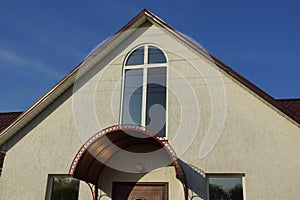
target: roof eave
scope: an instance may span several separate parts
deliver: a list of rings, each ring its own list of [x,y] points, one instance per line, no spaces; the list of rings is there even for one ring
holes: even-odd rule
[[[295,115],[288,109],[284,106],[279,103],[278,101],[268,94],[246,79],[221,61],[211,54],[181,33],[156,16],[152,13],[148,11],[147,14],[152,19],[157,23],[164,27],[167,30],[173,33],[178,38],[182,40],[186,43],[193,49],[202,55],[207,59],[218,66],[221,69],[226,73],[235,79],[240,83],[253,92],[266,102],[266,103],[270,105],[275,109],[286,116],[287,116],[287,118],[298,126],[300,126],[300,118]]]
[[[97,49],[87,58],[82,62],[49,91],[30,107],[22,114],[11,124],[3,130],[0,134],[0,146],[2,145],[18,131],[35,117],[45,108],[74,83],[75,77],[78,71],[82,66],[87,65],[96,54],[98,55],[101,51],[113,42],[118,39],[119,33],[124,32],[130,29],[135,28],[139,26],[148,19],[156,23],[165,29],[169,31],[175,36],[189,45],[193,49],[202,55],[207,59],[214,63],[225,72],[252,91],[260,97],[266,102],[282,113],[299,126],[300,124],[300,119],[283,106],[272,97],[236,72],[219,60],[199,46],[155,15],[148,10],[144,9],[135,17],[130,21],[123,27],[112,37],[103,44]]]
[[[118,31],[109,39],[105,42],[92,53],[83,61],[78,65],[68,74],[52,88],[24,112],[14,121],[8,126],[0,132],[0,147],[8,140],[18,131],[22,128],[33,119],[44,109],[51,103],[61,94],[65,91],[70,87],[71,87],[74,82],[78,72],[83,66],[88,64],[91,60],[105,48],[117,39],[121,34],[118,34],[137,27],[146,21],[146,16],[150,16],[150,12],[144,8],[141,12]]]

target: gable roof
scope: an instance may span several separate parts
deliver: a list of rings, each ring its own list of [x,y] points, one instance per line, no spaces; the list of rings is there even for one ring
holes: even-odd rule
[[[66,76],[56,85],[23,113],[18,116],[10,125],[4,128],[0,134],[0,146],[11,137],[19,130],[29,122],[51,103],[61,94],[69,88],[74,82],[78,71],[85,66],[86,72],[96,60],[93,59],[101,59],[108,53],[103,50],[107,47],[110,46],[114,47],[121,41],[129,35],[122,35],[118,34],[127,31],[139,27],[148,20],[150,22],[163,28],[173,35],[173,36],[187,44],[187,45],[213,63],[230,76],[252,91],[267,103],[284,115],[293,122],[300,126],[300,117],[296,115],[289,109],[281,103],[266,93],[243,77],[219,60],[188,38],[179,32],[148,10],[144,9],[135,17],[114,35],[91,54]]]

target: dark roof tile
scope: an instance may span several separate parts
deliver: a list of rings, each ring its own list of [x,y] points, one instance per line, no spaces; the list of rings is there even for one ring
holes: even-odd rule
[[[293,113],[296,117],[300,118],[300,99],[278,99],[278,102],[288,109],[291,113]]]
[[[10,112],[6,113],[0,113],[0,133],[3,130],[13,122],[16,118],[22,114],[22,112]]]

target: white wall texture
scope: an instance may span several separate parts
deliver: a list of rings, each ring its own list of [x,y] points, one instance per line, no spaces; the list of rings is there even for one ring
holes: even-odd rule
[[[167,117],[169,141],[173,146],[181,160],[188,165],[194,166],[205,173],[223,173],[244,174],[245,198],[250,199],[299,199],[300,161],[300,131],[299,124],[294,123],[251,91],[224,73],[219,71],[212,63],[196,53],[178,39],[173,37],[166,31],[159,29],[156,25],[141,31],[137,38],[132,39],[135,35],[124,41],[106,60],[111,60],[108,65],[98,62],[95,66],[96,70],[106,65],[101,71],[97,73],[82,87],[74,95],[71,88],[55,101],[34,120],[17,133],[25,136],[9,149],[6,155],[3,171],[0,180],[0,200],[17,199],[45,199],[45,194],[48,174],[67,174],[73,159],[82,144],[91,136],[101,129],[118,123],[120,107],[122,67],[125,56],[132,48],[144,43],[154,43],[164,50],[168,58],[169,64]],[[132,180],[158,182],[169,181],[169,199],[183,199],[183,189],[180,182],[175,177],[174,167],[164,167],[156,170],[141,177],[127,176],[120,172],[106,168],[102,173],[100,183],[103,190],[111,192],[112,181],[128,181]],[[219,126],[223,119],[221,129],[215,129],[215,133],[218,139],[208,155],[202,157],[199,153],[205,137],[213,126]],[[91,193],[85,183],[80,183],[80,199],[91,199]],[[205,182],[201,181],[199,188],[203,193],[202,198],[206,198]],[[180,97],[190,90],[194,92],[191,98]],[[90,116],[95,117],[98,125],[94,126]],[[85,133],[80,127],[84,124],[88,126]],[[14,137],[7,143],[12,144],[18,139]],[[199,173],[199,180],[203,178],[203,174]],[[198,106],[199,116],[195,107],[189,105]],[[86,111],[77,111],[84,107]],[[81,97],[84,101],[79,103]],[[221,104],[225,109],[219,108]],[[209,143],[214,144],[213,140]]]

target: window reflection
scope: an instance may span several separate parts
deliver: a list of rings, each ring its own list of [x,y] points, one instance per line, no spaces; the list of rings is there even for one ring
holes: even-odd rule
[[[156,68],[148,68],[147,89],[146,112],[146,125],[152,129],[158,132],[163,136],[165,136],[166,112],[166,67],[160,67]]]
[[[142,95],[143,75],[143,70],[141,69],[134,69],[132,70],[125,70],[125,77],[123,101],[123,114],[122,123],[125,124],[141,124],[142,99]]]
[[[166,137],[166,65],[167,59],[162,51],[156,47],[149,45],[145,45],[138,48],[130,54],[124,66],[123,99],[121,124],[136,124],[148,127]]]
[[[133,51],[129,57],[128,58],[126,62],[127,67],[128,66],[135,65],[140,65],[144,64],[144,47],[141,47]]]
[[[163,52],[159,49],[153,46],[149,46],[148,51],[148,62],[149,64],[156,63],[166,63],[166,58]]]
[[[48,195],[47,199],[56,200],[76,200],[78,199],[79,187],[79,180],[73,178],[68,176],[51,176],[49,182],[47,183],[53,186],[49,188],[51,192],[50,194],[51,198]]]
[[[226,200],[242,200],[243,198],[242,178],[240,177],[209,177],[208,181],[209,185],[209,199],[212,200],[221,200],[219,199]]]

